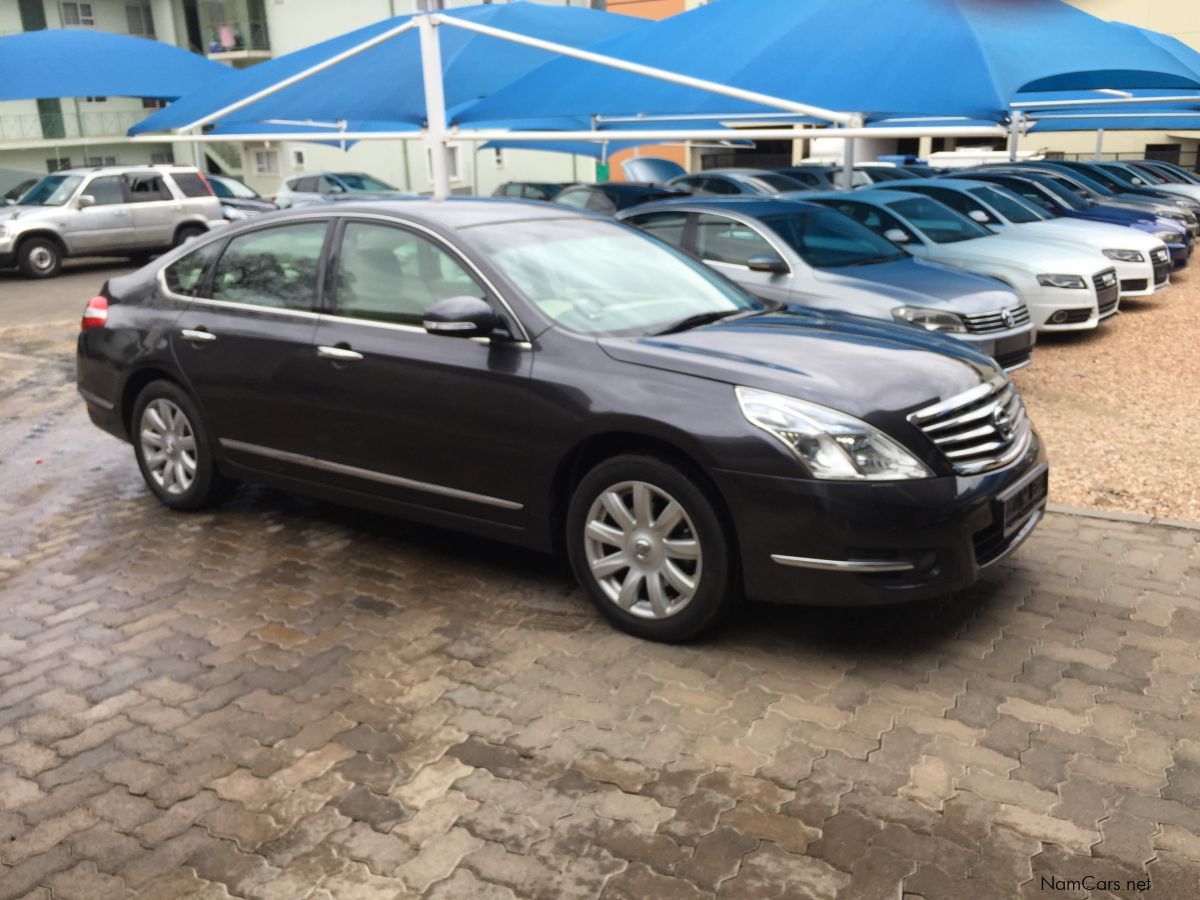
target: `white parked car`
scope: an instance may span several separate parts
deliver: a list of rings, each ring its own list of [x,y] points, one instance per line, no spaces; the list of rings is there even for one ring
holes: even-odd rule
[[[345,200],[361,201],[394,199],[411,196],[370,175],[349,172],[337,173],[328,172],[297,176],[286,181],[273,200],[281,208],[300,207]]]
[[[798,199],[822,203],[846,214],[921,258],[998,279],[1019,291],[1039,331],[1091,330],[1118,311],[1120,299],[1119,280],[1112,262],[1096,251],[1043,241],[996,234],[934,199],[911,193],[881,189],[870,189],[851,192],[796,195]]]
[[[956,175],[949,178],[926,179],[890,183],[889,189],[914,192],[939,201],[997,233],[1061,243],[1069,247],[1083,246],[1099,252],[1112,262],[1117,271],[1123,297],[1150,295],[1168,286],[1172,267],[1170,251],[1161,240],[1141,231],[1120,225],[1065,218],[1055,218],[1030,204],[1017,194],[1001,186]]]

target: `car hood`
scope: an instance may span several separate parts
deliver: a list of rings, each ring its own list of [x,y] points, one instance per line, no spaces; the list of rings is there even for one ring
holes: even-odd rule
[[[1072,211],[1069,218],[1093,221],[1100,221],[1123,225],[1156,225],[1157,217],[1151,212],[1120,206],[1101,204],[1084,210]]]
[[[906,305],[949,309],[969,316],[1017,306],[1022,301],[1015,291],[992,279],[967,273],[930,262],[908,258],[888,263],[842,268],[813,269],[814,279],[823,284],[836,285],[850,291],[860,290],[876,295],[884,295]]]
[[[14,205],[0,207],[0,221],[8,221],[14,219],[20,219],[24,220],[52,218],[65,213],[72,213],[76,211],[71,205],[57,206],[30,206]]]
[[[250,198],[218,198],[223,206],[250,211],[258,211],[265,212],[274,210],[278,208],[276,204],[266,200]]]
[[[741,317],[677,334],[654,337],[608,337],[599,339],[600,346],[612,359],[727,383],[770,390],[834,408],[869,421],[905,413],[957,395],[997,375],[996,365],[961,341],[906,326],[856,316],[792,306],[786,310]]]
[[[1044,234],[1050,239],[1082,243],[1100,250],[1105,249],[1125,249],[1142,250],[1147,252],[1161,243],[1145,234],[1120,225],[1074,220],[1056,220],[1052,221],[1041,221],[1015,227],[1019,229],[1027,229],[1026,234]]]
[[[1057,273],[1078,273],[1091,275],[1112,265],[1100,252],[1081,247],[1074,251],[1057,242],[1049,245],[1036,237],[1020,238],[1006,234],[989,236],[956,243],[935,245],[935,258],[952,259],[959,262],[972,262],[1017,266],[1033,274],[1052,272]]]

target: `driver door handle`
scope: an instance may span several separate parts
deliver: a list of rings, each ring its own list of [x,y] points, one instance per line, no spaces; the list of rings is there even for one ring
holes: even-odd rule
[[[363,360],[363,354],[353,350],[348,347],[330,346],[318,346],[317,351],[318,356],[322,358],[344,362],[355,361]]]
[[[216,335],[206,330],[186,329],[182,329],[180,333],[183,340],[194,343],[201,343],[212,342],[218,339]]]

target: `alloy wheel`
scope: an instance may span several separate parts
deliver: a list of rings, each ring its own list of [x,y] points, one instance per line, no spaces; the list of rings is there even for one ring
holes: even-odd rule
[[[588,513],[584,530],[584,551],[591,573],[607,598],[623,610],[639,618],[661,620],[677,615],[694,599],[702,574],[702,549],[691,519],[682,505],[664,490],[644,481],[628,481],[610,486],[598,495]]]
[[[140,425],[140,442],[142,454],[147,469],[155,483],[168,494],[179,495],[186,493],[194,483],[197,473],[196,440],[192,425],[181,408],[169,399],[159,397],[150,402],[142,413]]]

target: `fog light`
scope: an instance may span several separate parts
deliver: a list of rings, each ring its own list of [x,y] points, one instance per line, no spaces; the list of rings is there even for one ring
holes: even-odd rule
[[[1050,318],[1050,322],[1054,324],[1061,324],[1066,322],[1069,316],[1068,312],[1064,310],[1058,310]]]

